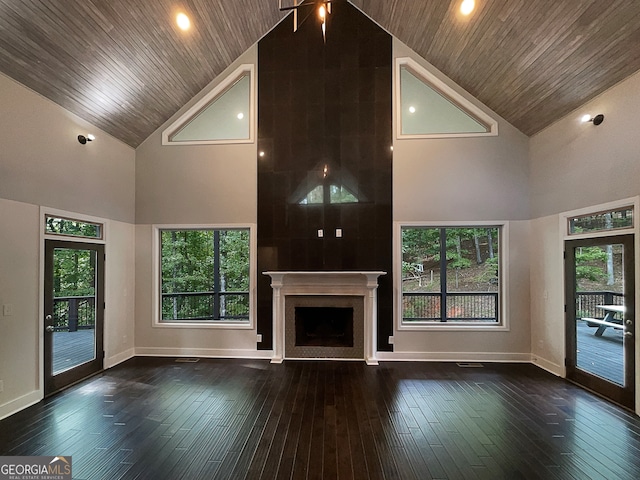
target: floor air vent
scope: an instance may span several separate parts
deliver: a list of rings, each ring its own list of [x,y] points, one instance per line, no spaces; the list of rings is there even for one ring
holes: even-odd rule
[[[485,366],[481,363],[474,363],[462,362],[458,362],[457,365],[458,366],[462,368],[482,368]]]
[[[197,358],[192,358],[186,357],[188,358],[178,358],[174,361],[177,363],[196,363],[201,359]]]

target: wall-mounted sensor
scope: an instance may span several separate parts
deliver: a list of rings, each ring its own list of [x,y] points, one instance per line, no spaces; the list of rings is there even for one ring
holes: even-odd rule
[[[318,238],[322,238],[324,235],[323,231],[322,229],[318,229],[317,234]]]

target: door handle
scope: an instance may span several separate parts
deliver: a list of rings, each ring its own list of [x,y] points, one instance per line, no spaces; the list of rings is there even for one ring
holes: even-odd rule
[[[633,333],[629,331],[625,331],[624,334],[625,337],[633,337]]]
[[[53,331],[54,333],[54,327],[50,325],[45,327],[46,332],[52,333]]]

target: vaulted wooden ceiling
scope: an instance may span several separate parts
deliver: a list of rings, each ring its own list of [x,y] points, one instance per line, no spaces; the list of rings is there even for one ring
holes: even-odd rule
[[[54,101],[134,148],[284,17],[275,0],[0,0],[0,71]],[[528,136],[534,134],[640,69],[640,0],[476,0],[476,11],[464,21],[457,12],[462,0],[351,0],[355,6]],[[194,27],[186,34],[175,27],[174,18],[179,9],[190,15]]]

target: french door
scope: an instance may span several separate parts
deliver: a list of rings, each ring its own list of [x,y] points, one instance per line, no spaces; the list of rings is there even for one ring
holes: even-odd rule
[[[619,235],[603,237],[565,241],[566,327],[567,377],[572,380],[632,410],[635,406],[635,340],[634,235]]]
[[[104,267],[104,245],[78,242],[55,240],[45,240],[44,317],[44,379],[45,395],[49,395],[103,369]]]

